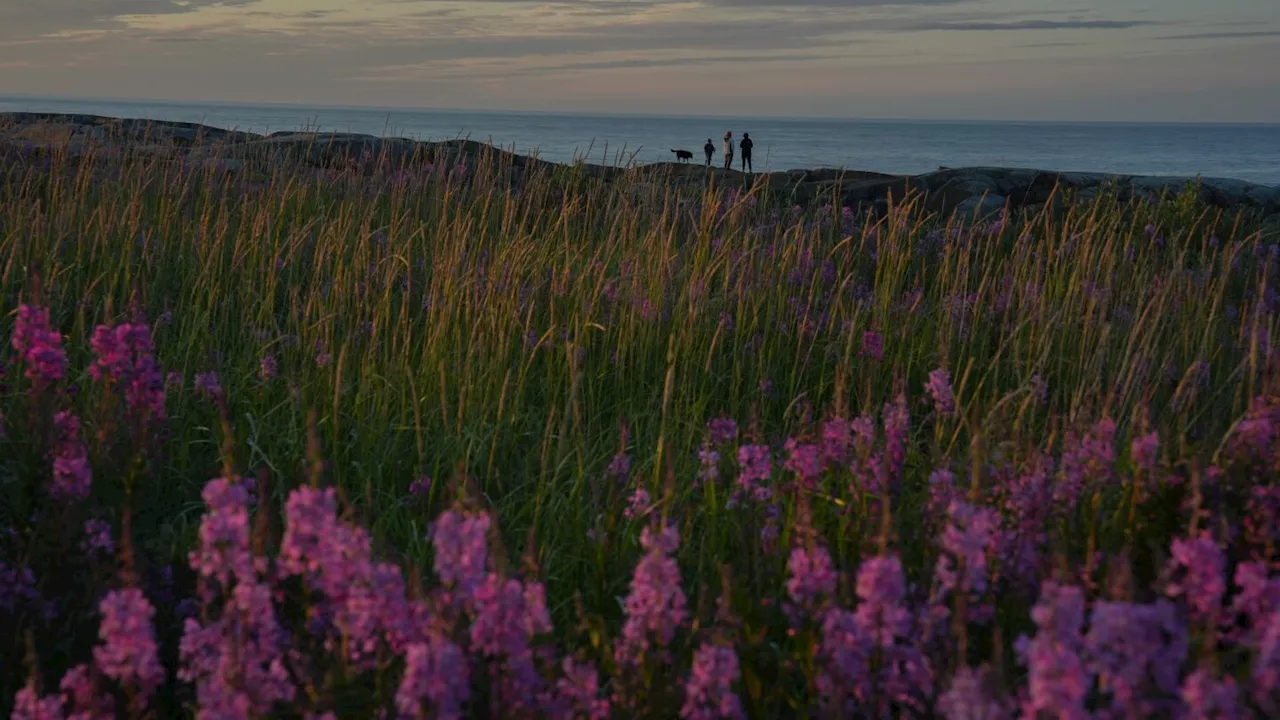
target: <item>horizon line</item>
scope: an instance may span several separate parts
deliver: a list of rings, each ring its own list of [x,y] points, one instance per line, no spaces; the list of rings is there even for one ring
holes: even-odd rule
[[[752,120],[802,122],[897,122],[931,124],[979,123],[992,124],[1123,125],[1280,127],[1280,121],[1241,121],[1219,120],[1197,121],[1173,120],[1069,120],[961,117],[890,117],[862,116],[704,115],[700,114],[585,111],[449,108],[410,106],[385,106],[330,104],[307,104],[291,102],[258,102],[215,100],[181,100],[157,98],[120,98],[27,94],[0,94],[0,100],[45,100],[57,102],[90,102],[153,105],[188,105],[214,107],[262,107],[307,110],[363,111],[490,115],[573,116],[583,117],[698,120]],[[51,110],[30,110],[25,112],[55,112]]]

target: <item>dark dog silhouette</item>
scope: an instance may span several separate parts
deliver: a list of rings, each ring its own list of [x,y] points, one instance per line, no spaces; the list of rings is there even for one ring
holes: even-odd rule
[[[688,162],[693,158],[693,154],[691,151],[680,149],[672,149],[671,152],[675,153],[678,160],[682,162]]]

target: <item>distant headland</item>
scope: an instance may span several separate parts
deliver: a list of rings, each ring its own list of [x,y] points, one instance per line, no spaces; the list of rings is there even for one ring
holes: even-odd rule
[[[854,208],[880,205],[912,195],[917,195],[931,212],[986,215],[1005,210],[1038,210],[1066,193],[1081,201],[1107,194],[1120,202],[1155,201],[1193,189],[1199,201],[1218,208],[1247,210],[1271,220],[1280,218],[1280,187],[1224,178],[1163,177],[996,167],[943,168],[915,176],[831,168],[798,169],[751,174],[688,162],[661,162],[623,167],[579,163],[571,167],[587,176],[610,184],[624,178],[635,183],[701,187],[708,185],[738,189],[762,188],[784,195],[794,204],[832,203]],[[192,123],[65,113],[0,112],[0,171],[13,162],[49,154],[79,158],[100,149],[152,155],[229,172],[263,172],[284,164],[301,170],[370,172],[431,164],[489,162],[506,169],[514,179],[530,173],[569,167],[530,156],[519,155],[471,140],[433,142],[351,133],[279,132],[264,135]]]

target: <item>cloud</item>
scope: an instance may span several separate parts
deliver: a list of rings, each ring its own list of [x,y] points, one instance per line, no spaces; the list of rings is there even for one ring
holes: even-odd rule
[[[1020,43],[1014,46],[1015,48],[1037,49],[1059,47],[1082,47],[1087,45],[1087,43],[1079,42],[1044,42],[1040,43]]]
[[[500,4],[581,7],[604,12],[614,11],[624,13],[632,13],[639,7],[654,7],[666,5],[692,5],[697,4],[723,7],[769,9],[784,11],[791,11],[797,8],[861,9],[866,8],[947,6],[972,3],[976,0],[468,0],[468,4]],[[438,0],[388,0],[395,3],[412,4],[433,3]]]
[[[538,68],[540,59],[555,63],[554,69],[593,69],[676,66],[683,62],[672,55],[685,55],[684,63],[722,63],[734,60],[791,60],[820,58],[823,48],[848,47],[849,41],[839,36],[859,28],[858,22],[800,16],[771,20],[696,20],[666,19],[597,23],[576,28],[540,27],[535,23],[520,23],[521,29],[514,32],[510,22],[498,27],[474,27],[465,34],[442,29],[437,22],[425,23],[422,31],[429,34],[429,43],[411,31],[368,50],[360,64],[359,77],[379,76],[383,80],[451,70],[472,72],[484,61],[494,73],[518,73],[529,67]],[[342,37],[334,38],[337,47],[346,45]]]
[[[721,6],[745,8],[768,8],[786,10],[796,7],[811,7],[841,9],[882,8],[899,6],[934,7],[969,3],[974,0],[708,0],[710,4]]]
[[[213,38],[189,35],[168,34],[164,35],[156,35],[145,38],[145,42],[158,43],[172,43],[176,44],[212,42]]]
[[[914,30],[971,31],[1019,31],[1042,30],[1099,29],[1126,29],[1159,24],[1151,21],[1087,20],[1024,20],[1009,22],[956,21],[944,21],[940,22],[928,21],[912,23],[905,27]]]
[[[529,72],[535,74],[552,71],[571,70],[600,70],[696,66],[735,63],[757,63],[796,62],[826,59],[830,56],[813,53],[787,53],[789,54],[743,55],[744,54],[663,58],[636,58],[562,63],[554,65],[529,68]]]
[[[3,0],[0,4],[0,38],[26,39],[54,33],[78,30],[105,29],[122,26],[119,19],[132,16],[149,16],[191,13],[209,7],[240,7],[252,4],[259,0],[123,0]]]
[[[816,53],[786,53],[758,54],[731,54],[696,56],[623,58],[596,60],[579,60],[556,58],[547,58],[542,62],[523,61],[514,63],[498,62],[449,65],[433,70],[430,74],[432,80],[456,80],[500,77],[505,79],[524,76],[547,76],[568,73],[622,70],[676,68],[694,69],[712,66],[740,65],[745,66],[775,65],[788,63],[830,60],[833,56]],[[416,71],[412,73],[385,72],[354,76],[348,79],[368,82],[402,83],[409,75],[422,74],[421,68],[401,68]]]
[[[1155,39],[1162,40],[1189,40],[1212,39],[1228,39],[1237,38],[1241,39],[1254,38],[1280,37],[1280,30],[1260,30],[1256,31],[1226,31],[1204,32],[1161,36]]]

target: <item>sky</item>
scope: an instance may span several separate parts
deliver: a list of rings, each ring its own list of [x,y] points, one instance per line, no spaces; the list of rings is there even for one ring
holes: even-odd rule
[[[1280,0],[561,0],[221,0],[0,0],[0,94],[131,99],[453,109],[746,116],[1052,120],[1280,122]]]

